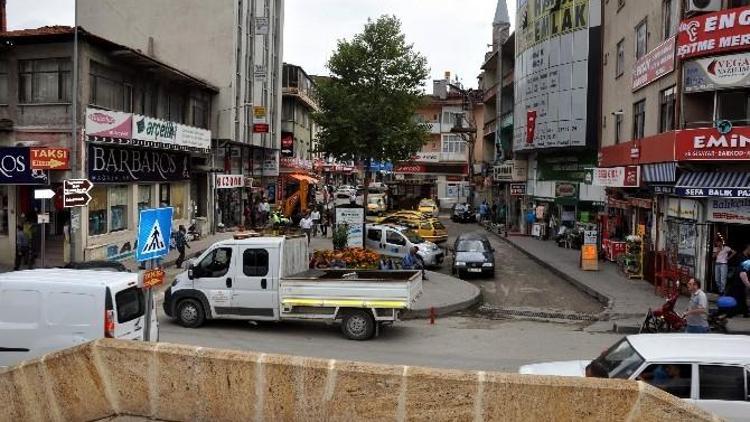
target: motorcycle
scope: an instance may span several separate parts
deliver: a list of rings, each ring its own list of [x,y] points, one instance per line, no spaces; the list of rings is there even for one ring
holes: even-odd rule
[[[664,304],[658,309],[649,309],[645,318],[640,328],[639,333],[653,333],[684,332],[687,324],[685,317],[677,313],[674,309],[677,301],[680,295],[680,283],[677,284],[673,292],[666,300]],[[712,332],[727,333],[727,310],[720,302],[718,310],[709,310],[708,315],[709,330]]]

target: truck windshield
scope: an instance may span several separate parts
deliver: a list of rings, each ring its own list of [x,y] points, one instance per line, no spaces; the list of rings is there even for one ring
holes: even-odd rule
[[[411,243],[415,244],[419,244],[424,242],[426,241],[415,232],[411,230],[408,230],[403,232],[403,233]]]
[[[596,365],[607,371],[608,378],[613,378],[628,379],[644,362],[644,360],[631,345],[625,338],[611,347],[591,363]]]

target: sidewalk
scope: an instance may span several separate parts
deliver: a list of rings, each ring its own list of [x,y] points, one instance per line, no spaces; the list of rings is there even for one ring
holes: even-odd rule
[[[504,240],[517,248],[541,265],[600,301],[608,307],[601,317],[614,321],[615,329],[621,332],[627,326],[639,325],[648,309],[661,306],[664,300],[654,292],[654,286],[645,281],[636,279],[631,280],[624,277],[619,273],[614,263],[599,261],[599,271],[584,271],[579,268],[579,250],[561,248],[551,241],[544,241],[522,236],[511,236],[507,237],[499,236]],[[686,307],[687,303],[685,298],[679,298],[678,309]]]

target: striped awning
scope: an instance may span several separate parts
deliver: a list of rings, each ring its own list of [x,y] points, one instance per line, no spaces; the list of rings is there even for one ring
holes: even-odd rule
[[[750,187],[750,173],[746,172],[688,172],[681,175],[676,185],[677,188],[746,188]]]
[[[642,165],[642,177],[644,182],[649,183],[674,183],[676,179],[676,162],[668,162],[666,163],[648,164]]]

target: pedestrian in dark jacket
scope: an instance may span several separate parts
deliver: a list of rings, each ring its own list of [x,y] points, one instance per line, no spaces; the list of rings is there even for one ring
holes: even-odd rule
[[[184,226],[180,225],[178,230],[175,235],[175,246],[179,253],[178,258],[176,262],[176,267],[181,268],[183,263],[185,259],[186,248],[190,249],[186,236],[186,230]]]
[[[14,270],[18,271],[23,264],[28,265],[31,269],[31,265],[29,261],[29,250],[30,252],[29,240],[21,225],[17,225],[16,242],[16,254]]]

